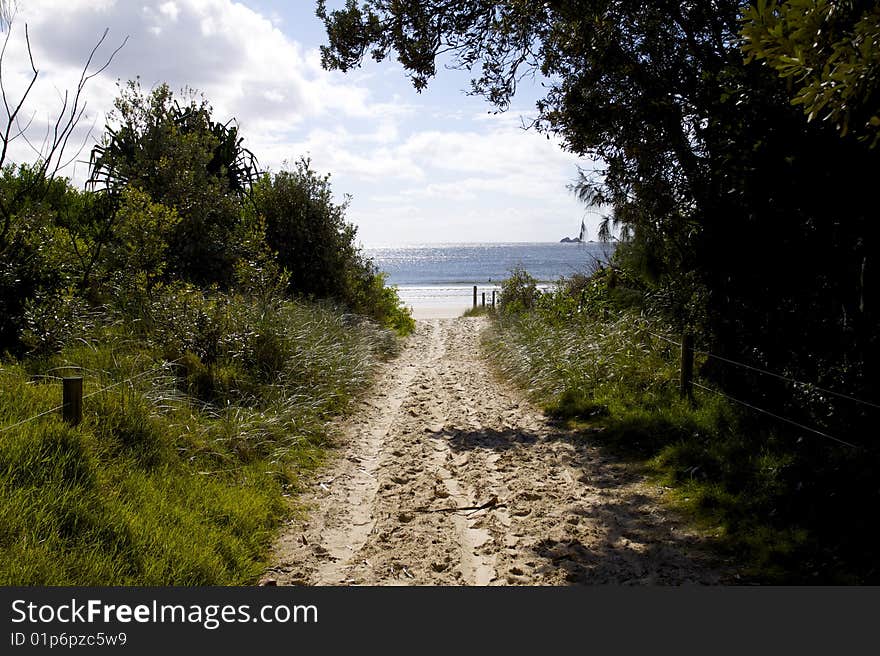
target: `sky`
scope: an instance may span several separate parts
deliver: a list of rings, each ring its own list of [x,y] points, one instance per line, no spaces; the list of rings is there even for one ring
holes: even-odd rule
[[[322,70],[318,48],[326,40],[322,22],[315,17],[313,0],[244,0],[20,0],[1,74],[8,97],[16,99],[30,79],[23,32],[26,23],[39,76],[21,116],[33,119],[29,132],[33,144],[62,106],[64,90],[74,90],[84,62],[106,28],[110,31],[94,59],[98,66],[128,37],[105,71],[89,81],[84,92],[88,107],[67,152],[81,155],[63,172],[78,185],[87,177],[89,150],[103,130],[120,82],[137,78],[146,90],[166,81],[175,92],[184,88],[200,90],[213,106],[215,120],[237,119],[247,146],[265,170],[278,171],[307,156],[317,171],[330,174],[336,200],[351,196],[347,219],[358,227],[359,242],[366,247],[445,242],[479,242],[554,241],[577,234],[584,218],[589,238],[595,239],[600,213],[585,208],[566,187],[577,178],[577,167],[594,168],[594,164],[564,151],[556,140],[523,128],[533,117],[541,88],[524,81],[510,110],[499,115],[484,99],[465,95],[470,76],[463,71],[441,69],[426,91],[417,94],[397,61],[373,62],[346,74]],[[19,138],[10,153],[15,161],[33,161],[34,152]]]

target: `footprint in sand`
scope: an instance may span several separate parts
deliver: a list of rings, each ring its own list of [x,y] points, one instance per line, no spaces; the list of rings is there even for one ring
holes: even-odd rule
[[[685,581],[714,583],[724,574],[699,547],[699,539],[680,528],[672,531],[674,516],[661,505],[657,488],[616,472],[614,461],[587,446],[578,446],[492,373],[491,364],[480,358],[480,333],[487,325],[485,318],[420,321],[396,361],[385,364],[373,392],[359,404],[357,415],[339,425],[341,449],[295,503],[310,506],[308,519],[299,517],[288,524],[276,544],[270,576],[280,584],[343,585],[459,584],[480,585],[561,585],[599,583],[679,584]]]

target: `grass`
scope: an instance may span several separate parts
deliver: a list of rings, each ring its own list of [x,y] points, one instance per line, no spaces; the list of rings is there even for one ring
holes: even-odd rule
[[[70,428],[55,413],[0,434],[0,585],[231,585],[253,583],[265,566],[269,546],[281,520],[292,510],[287,498],[321,461],[329,438],[328,424],[370,380],[375,362],[393,353],[396,341],[386,330],[330,308],[295,302],[267,304],[247,299],[192,294],[184,303],[181,298],[157,300],[147,322],[116,321],[68,344],[61,352],[17,362],[8,359],[0,369],[0,429],[60,404],[59,375],[78,371],[84,376],[86,396],[120,381],[135,379],[84,399],[84,423]]]
[[[495,314],[495,309],[490,305],[483,306],[479,305],[470,308],[465,311],[462,316],[465,317],[494,316]]]
[[[485,341],[501,374],[518,382],[550,415],[579,429],[594,439],[669,490],[668,499],[687,514],[723,556],[738,567],[743,581],[784,584],[832,584],[877,583],[880,579],[880,558],[873,548],[875,532],[871,518],[880,496],[873,473],[878,464],[876,453],[855,454],[823,440],[810,440],[733,406],[718,396],[697,391],[695,402],[679,399],[677,354],[672,346],[652,336],[664,329],[643,317],[625,313],[608,321],[580,315],[561,320],[549,313],[533,312],[511,316],[501,313]]]

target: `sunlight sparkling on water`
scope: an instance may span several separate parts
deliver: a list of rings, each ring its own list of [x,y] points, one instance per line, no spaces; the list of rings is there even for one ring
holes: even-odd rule
[[[546,288],[561,277],[579,273],[589,273],[600,262],[607,262],[614,246],[598,243],[574,244],[546,243],[442,244],[366,249],[367,256],[372,258],[378,267],[388,274],[388,283],[398,286],[400,297],[404,304],[415,309],[436,308],[463,310],[471,306],[473,301],[473,285],[478,285],[478,302],[482,302],[482,292],[487,292],[487,303],[491,301],[491,290],[500,290],[498,285],[516,265],[523,267]]]

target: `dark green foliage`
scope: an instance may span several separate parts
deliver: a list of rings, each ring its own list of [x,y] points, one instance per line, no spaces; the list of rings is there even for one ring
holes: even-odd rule
[[[344,219],[349,199],[338,205],[334,203],[329,175],[321,176],[312,169],[307,159],[297,161],[294,169],[264,176],[254,188],[254,208],[265,220],[266,243],[276,254],[277,262],[289,275],[289,289],[290,293],[316,298],[333,298],[359,313],[371,317],[402,334],[410,333],[414,326],[409,313],[402,309],[395,290],[384,285],[384,277],[361,252],[356,243],[356,228]]]
[[[254,297],[208,295],[191,290],[188,299],[214,318],[211,338],[149,331],[142,323],[109,313],[60,352],[22,365],[4,363],[0,371],[0,427],[8,426],[58,404],[59,386],[42,374],[73,369],[84,373],[86,395],[125,380],[131,381],[85,399],[84,422],[76,430],[63,424],[56,413],[5,432],[0,445],[0,580],[4,585],[207,585],[252,583],[263,570],[265,555],[278,522],[290,510],[281,497],[319,462],[328,437],[328,418],[346,409],[352,396],[369,383],[374,362],[392,353],[397,341],[388,332],[328,308],[282,300],[270,308]],[[228,348],[207,365],[193,352],[182,352],[174,365],[157,367],[164,353],[174,356],[189,344],[213,341]],[[173,324],[181,307],[165,300],[151,311]]]
[[[279,192],[266,204],[267,218],[256,211],[249,192],[256,181],[256,162],[231,123],[217,124],[206,101],[179,104],[164,85],[145,95],[135,82],[123,88],[105,138],[94,154],[93,189],[79,192],[62,179],[50,179],[42,166],[5,166],[0,179],[0,389],[0,429],[39,415],[59,403],[56,376],[78,371],[86,377],[85,421],[75,429],[64,426],[55,412],[4,432],[0,444],[0,583],[11,585],[198,585],[251,583],[262,570],[270,539],[289,507],[281,497],[320,462],[330,420],[346,410],[352,398],[369,383],[375,361],[394,352],[397,337],[379,324],[406,334],[414,324],[394,290],[354,246],[354,228],[344,220],[344,208],[333,204],[328,181],[305,167],[279,177]],[[268,227],[275,229],[277,252],[267,242]]]
[[[343,299],[349,292],[349,283],[354,268],[361,264],[355,241],[355,227],[344,220],[348,199],[340,205],[334,204],[329,175],[321,176],[312,169],[308,160],[302,159],[297,162],[294,169],[264,176],[254,190],[254,205],[266,222],[266,239],[270,248],[278,254],[278,264],[290,274],[290,288],[292,292],[319,298],[333,297]]]
[[[129,312],[135,312],[138,305],[147,302],[153,294],[167,279],[168,259],[176,229],[180,221],[176,211],[158,203],[154,203],[146,193],[134,187],[127,187],[120,192],[109,232],[99,243],[102,247],[101,257],[96,266],[96,278],[101,281],[105,295],[111,293],[117,297],[119,306],[126,306]],[[93,293],[97,296],[99,291],[93,287]]]
[[[554,403],[546,407],[546,413],[553,418],[562,419],[587,419],[605,416],[609,413],[607,405],[596,402],[585,390],[565,389]]]
[[[353,294],[350,306],[355,310],[373,318],[400,335],[409,335],[415,328],[415,321],[412,317],[409,308],[402,306],[396,287],[386,285],[386,274],[377,271],[372,263],[368,262],[364,268],[358,270],[354,279]]]
[[[33,178],[42,174],[39,168],[27,165],[4,167],[0,181],[0,195],[18,198],[6,236],[0,243],[0,350],[18,354],[29,350],[44,351],[57,348],[79,328],[87,328],[92,321],[90,306],[93,277],[101,262],[103,244],[110,232],[109,216],[111,211],[105,199],[73,189],[65,179],[44,180],[38,184]],[[22,189],[37,190],[34,196],[22,195]]]
[[[662,313],[677,330],[695,330],[701,345],[719,354],[874,401],[880,400],[880,245],[873,187],[880,171],[880,150],[840,137],[834,125],[806,121],[792,99],[821,110],[830,122],[846,125],[847,111],[861,132],[874,133],[871,118],[876,111],[876,7],[870,3],[725,1],[704,3],[559,0],[552,2],[396,3],[351,1],[331,13],[319,1],[318,12],[327,25],[329,44],[323,51],[324,66],[345,71],[358,66],[367,55],[379,60],[395,54],[420,89],[435,75],[438,52],[475,73],[474,89],[502,110],[510,104],[521,76],[537,70],[545,77],[545,95],[538,103],[538,128],[559,134],[572,152],[598,157],[605,169],[581,179],[580,196],[592,204],[613,207],[605,233],[616,224],[622,244],[616,264],[639,278],[650,313]],[[804,398],[761,386],[745,371],[714,369],[713,378],[735,393],[758,388],[766,391],[760,402],[874,443],[873,419],[858,408],[803,406]],[[791,77],[786,80],[758,60],[743,61],[743,26],[755,52]]]
[[[842,136],[853,135],[873,148],[880,138],[880,9],[875,2],[836,2],[829,0],[765,0],[754,4],[744,13],[743,48],[748,57],[765,61],[782,77],[793,82],[795,93],[791,103],[801,106],[809,121],[818,120],[833,124]]]
[[[876,449],[855,450],[751,411],[698,388],[695,403],[678,398],[679,347],[661,338],[674,332],[660,314],[652,317],[641,313],[644,299],[633,305],[620,293],[631,282],[605,267],[592,275],[563,280],[556,290],[544,293],[530,312],[500,313],[486,344],[496,367],[528,390],[549,415],[583,431],[585,439],[595,440],[638,466],[670,491],[670,498],[689,512],[710,538],[745,575],[745,579],[766,583],[825,584],[877,583],[880,563],[872,546],[876,530],[866,510],[880,501],[876,475],[880,462]],[[753,388],[742,395],[761,407],[782,389],[758,377]],[[713,361],[698,353],[696,370],[705,372]],[[829,407],[827,399],[813,401],[815,408]],[[698,383],[715,386],[698,373]]]
[[[327,176],[320,176],[301,160],[295,170],[257,178],[256,161],[231,123],[216,123],[205,99],[179,103],[165,84],[145,94],[134,81],[122,88],[104,138],[93,154],[93,191],[77,191],[65,179],[48,179],[40,166],[5,166],[0,179],[0,194],[9,212],[0,235],[0,352],[43,354],[54,352],[91,325],[93,308],[109,305],[126,317],[149,324],[154,318],[148,310],[160,296],[167,301],[166,287],[182,291],[182,299],[194,290],[179,286],[179,282],[258,296],[265,302],[292,296],[329,300],[405,334],[413,329],[413,321],[383,277],[355,245],[355,227],[345,220],[346,203],[335,205]],[[194,328],[210,342],[209,325]]]
[[[540,297],[541,293],[537,286],[537,280],[522,268],[514,268],[508,277],[502,282],[499,302],[501,311],[506,314],[514,314],[523,312],[534,308]]]
[[[251,153],[244,148],[236,127],[216,122],[206,100],[193,97],[182,107],[167,85],[160,85],[146,95],[137,82],[130,82],[121,90],[101,144],[92,153],[92,184],[111,194],[118,194],[126,187],[134,187],[146,193],[152,200],[176,211],[179,220],[171,235],[168,253],[169,275],[199,284],[231,285],[236,258],[241,256],[242,227],[241,204],[257,176],[256,162]]]
[[[256,157],[245,147],[233,120],[225,124],[214,121],[211,107],[204,98],[197,100],[191,91],[189,102],[182,106],[165,83],[159,86],[146,96],[137,81],[130,81],[122,88],[109,119],[119,125],[107,126],[104,140],[92,152],[92,183],[111,190],[134,184],[142,187],[155,195],[169,185],[175,186],[174,170],[180,174],[202,176],[223,181],[222,189],[241,197],[246,196],[259,175]]]

